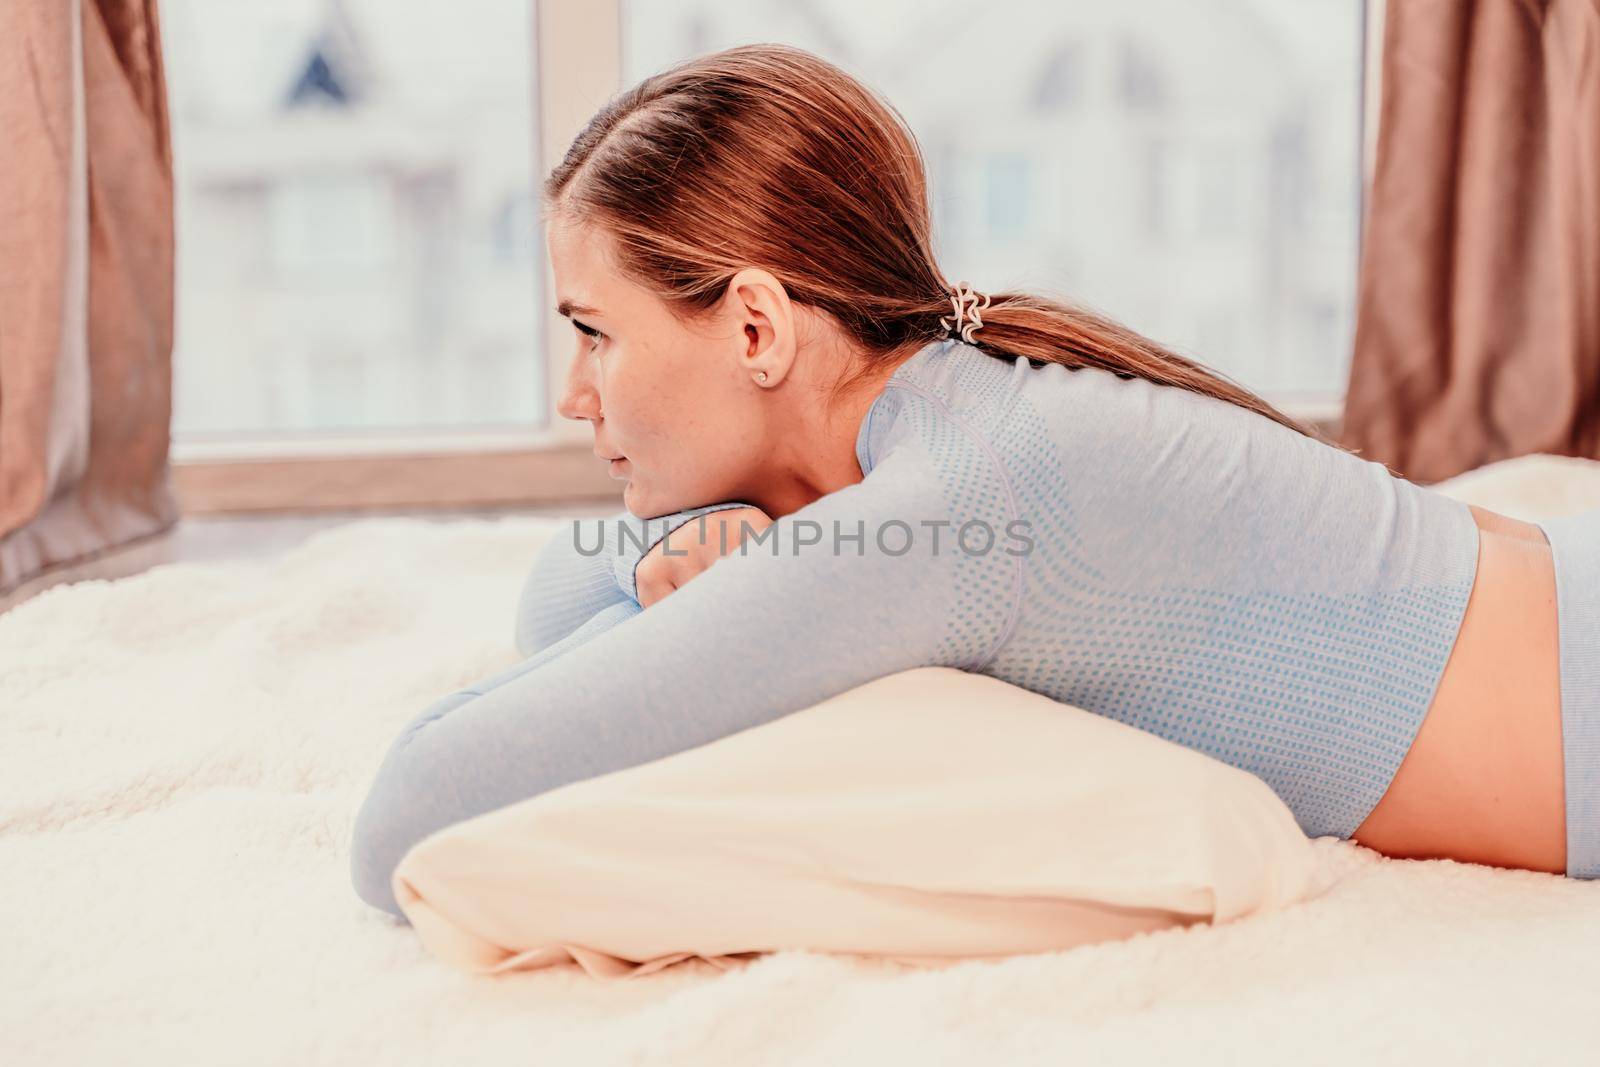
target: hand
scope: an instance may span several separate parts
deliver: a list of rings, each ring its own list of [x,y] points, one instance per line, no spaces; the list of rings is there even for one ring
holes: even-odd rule
[[[704,514],[671,531],[642,558],[635,570],[635,586],[640,606],[647,607],[679,588],[722,557],[724,542],[729,552],[737,547],[748,533],[759,533],[774,521],[758,508],[742,507],[725,509]]]

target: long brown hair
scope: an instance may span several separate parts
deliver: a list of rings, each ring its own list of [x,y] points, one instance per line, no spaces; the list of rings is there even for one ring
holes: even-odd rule
[[[755,265],[773,272],[796,302],[826,312],[867,352],[868,363],[834,390],[838,396],[873,369],[873,362],[947,336],[939,318],[952,316],[951,288],[934,259],[924,163],[915,136],[896,108],[846,72],[808,50],[762,42],[709,53],[673,66],[618,94],[592,117],[543,184],[544,210],[598,224],[614,238],[619,269],[687,320],[716,304],[737,271]],[[1324,443],[1335,443],[1223,376],[1090,309],[1036,293],[993,291],[973,342],[991,355],[1096,368],[1187,389],[1239,405]]]

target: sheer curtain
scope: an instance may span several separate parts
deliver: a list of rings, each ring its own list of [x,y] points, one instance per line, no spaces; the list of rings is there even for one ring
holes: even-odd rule
[[[1362,248],[1356,329],[1342,443],[1422,484],[1438,481],[1492,461],[1535,452],[1600,458],[1600,3],[1595,0],[1388,0],[1385,15],[1380,116],[1371,198]]]
[[[172,181],[160,37],[154,0],[8,0],[0,5],[0,167],[0,595],[43,570],[161,531],[177,521],[179,512],[168,481],[173,295]]]

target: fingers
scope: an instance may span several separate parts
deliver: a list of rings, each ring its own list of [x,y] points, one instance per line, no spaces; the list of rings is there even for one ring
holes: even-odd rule
[[[668,572],[663,568],[664,573],[658,573],[639,583],[638,588],[640,606],[646,608],[680,588],[687,577]]]
[[[710,545],[673,546],[674,554],[668,555],[657,552],[648,557],[640,566],[637,578],[636,587],[641,607],[647,607],[678,589],[721,558],[714,544]]]
[[[647,607],[678,589],[728,554],[737,550],[747,533],[759,533],[775,521],[758,508],[729,509],[701,517],[669,533],[642,559],[635,572],[635,593],[641,607]]]

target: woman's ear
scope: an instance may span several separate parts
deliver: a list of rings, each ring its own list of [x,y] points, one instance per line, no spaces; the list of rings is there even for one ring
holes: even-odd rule
[[[761,385],[770,387],[780,381],[792,365],[797,347],[795,307],[782,283],[771,272],[758,268],[747,268],[736,273],[729,283],[725,298],[735,331],[735,355],[740,371]]]

